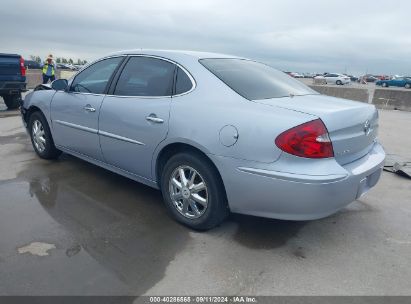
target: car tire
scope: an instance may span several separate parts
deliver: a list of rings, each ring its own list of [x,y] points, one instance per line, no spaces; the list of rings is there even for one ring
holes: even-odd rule
[[[19,107],[20,106],[20,102],[22,98],[20,93],[17,94],[11,94],[3,95],[3,98],[6,105],[9,110],[15,109]]]
[[[220,224],[226,218],[229,213],[226,196],[223,184],[219,175],[213,164],[205,157],[196,153],[178,153],[173,156],[166,162],[161,175],[161,189],[167,209],[172,216],[179,222],[196,230],[208,230]],[[195,179],[191,180],[192,176]]]
[[[343,84],[341,80],[337,80],[336,83],[338,85],[342,85]]]
[[[37,154],[40,158],[47,159],[54,159],[59,157],[62,152],[55,147],[53,139],[46,119],[42,113],[37,111],[30,115],[28,127],[31,140],[34,149]]]
[[[410,89],[411,88],[411,84],[407,83],[406,85],[405,83],[405,88],[408,89]]]
[[[383,82],[382,85],[382,87],[388,87],[388,84],[385,82]]]

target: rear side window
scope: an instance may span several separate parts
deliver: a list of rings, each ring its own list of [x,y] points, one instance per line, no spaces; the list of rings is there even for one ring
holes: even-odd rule
[[[187,92],[191,90],[193,86],[193,84],[191,80],[187,74],[179,67],[177,67],[176,84],[175,95],[181,94]]]
[[[302,83],[286,74],[267,65],[250,60],[240,59],[220,59],[214,58],[212,59],[201,59],[200,62],[204,66],[233,90],[245,98],[250,100],[254,100],[274,98],[284,97],[292,95],[298,96],[300,95],[319,94]]]
[[[0,56],[0,75],[1,75],[11,76],[20,75],[20,58],[16,56],[9,56],[11,57],[5,56]]]
[[[86,93],[103,94],[108,83],[113,73],[116,69],[119,63],[122,61],[123,57],[116,57],[114,58],[110,58],[99,61],[85,69],[76,76],[71,85],[70,91]]]
[[[118,80],[116,87],[114,91],[114,95],[127,96],[171,96],[174,76],[175,65],[167,61],[155,58],[138,56],[136,57],[131,57],[124,68]]]

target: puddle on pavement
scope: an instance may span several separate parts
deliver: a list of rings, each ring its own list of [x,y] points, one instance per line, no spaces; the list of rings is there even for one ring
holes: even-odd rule
[[[5,105],[0,103],[0,118],[4,118],[11,117],[20,116],[20,111],[18,110],[8,110],[6,106]]]
[[[16,181],[28,183],[27,201],[35,197],[47,214],[75,239],[63,249],[66,258],[77,258],[85,252],[132,289],[137,294],[142,294],[163,278],[166,268],[178,253],[183,250],[190,238],[190,230],[177,224],[166,213],[160,192],[66,154],[63,154],[57,161],[46,161],[36,158],[33,152],[35,159],[27,163],[18,175]],[[251,249],[273,249],[285,246],[290,239],[297,236],[306,223],[274,220],[240,215],[231,215],[227,221],[236,223],[237,230],[232,237],[241,245]],[[26,145],[24,150],[31,150],[29,139],[24,132],[8,136],[4,136],[0,138],[2,144],[19,142]],[[296,257],[304,258],[304,253],[298,248],[295,253]],[[222,224],[219,229],[226,230],[229,225]],[[24,151],[14,151],[18,154]],[[14,183],[11,179],[8,183]]]
[[[237,230],[234,236],[234,240],[235,240],[242,245],[254,249],[273,249],[284,246],[291,238],[296,237],[298,233],[308,222],[294,221],[286,221],[262,218],[242,215],[231,215],[229,220],[238,224]]]
[[[32,161],[19,174],[15,182],[11,180],[7,181],[8,192],[13,194],[13,188],[23,181],[30,185],[26,200],[21,193],[17,196],[12,195],[8,198],[10,203],[26,204],[38,201],[48,215],[76,240],[67,248],[62,248],[68,258],[76,256],[80,251],[84,251],[133,290],[137,294],[142,294],[157,282],[162,279],[166,268],[178,252],[182,250],[189,239],[189,230],[173,221],[166,213],[160,192],[100,168],[68,155],[64,154],[56,161]],[[43,218],[34,218],[35,222],[48,220]],[[17,201],[11,202],[14,196]]]
[[[2,136],[0,136],[0,144],[2,145],[6,144],[25,143],[29,140],[26,132],[18,132],[18,133],[10,135]]]

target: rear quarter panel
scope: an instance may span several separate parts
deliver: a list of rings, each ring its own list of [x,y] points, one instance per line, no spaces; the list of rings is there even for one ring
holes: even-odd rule
[[[259,104],[245,99],[233,91],[197,62],[198,66],[188,69],[196,80],[197,85],[194,91],[188,94],[172,98],[168,136],[166,140],[158,147],[154,156],[154,163],[158,154],[164,146],[176,142],[182,142],[193,145],[205,153],[255,162],[270,163],[274,162],[278,159],[282,152],[274,143],[276,137],[282,132],[292,127],[316,118],[315,116],[286,109]],[[234,126],[238,132],[238,140],[234,145],[227,147],[220,142],[220,132],[223,127],[228,125]]]

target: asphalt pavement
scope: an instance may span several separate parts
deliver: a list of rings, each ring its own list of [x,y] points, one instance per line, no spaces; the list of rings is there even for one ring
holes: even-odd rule
[[[57,161],[40,160],[34,153],[17,111],[1,110],[0,118],[0,295],[245,295],[411,295],[411,180],[387,172],[383,173],[380,183],[367,194],[334,215],[321,220],[301,222],[272,220],[234,214],[222,225],[208,232],[198,233],[178,224],[169,218],[163,205],[160,192],[65,154]],[[411,113],[395,111],[380,111],[380,139],[388,152],[410,159],[411,143],[410,137]]]

